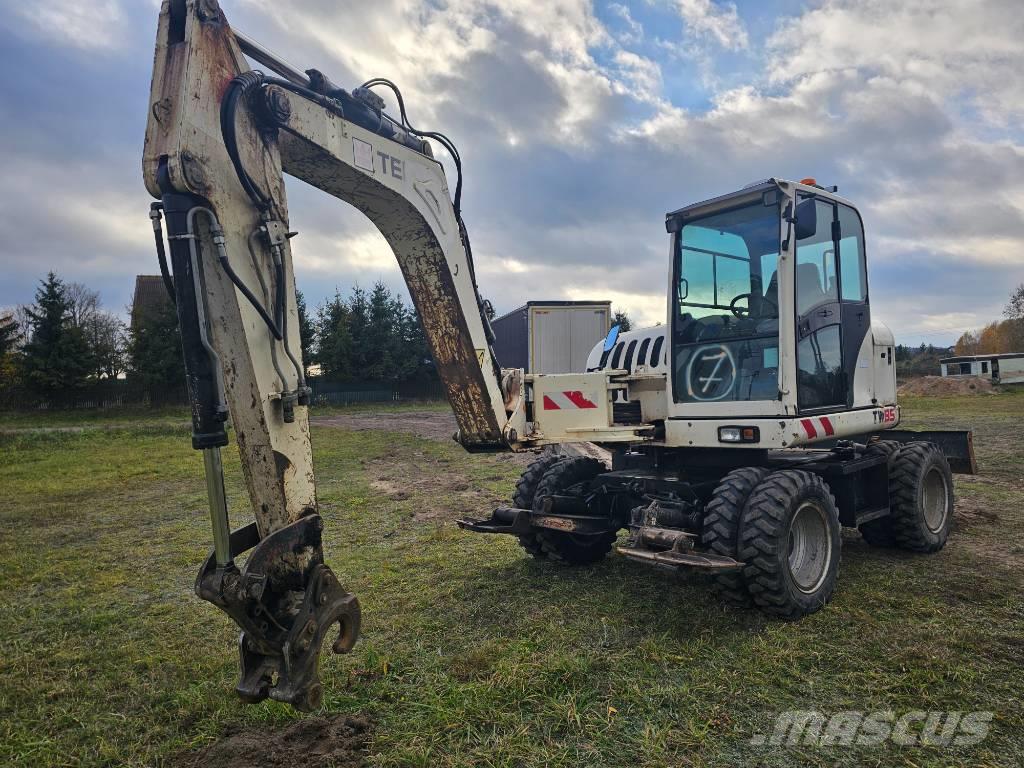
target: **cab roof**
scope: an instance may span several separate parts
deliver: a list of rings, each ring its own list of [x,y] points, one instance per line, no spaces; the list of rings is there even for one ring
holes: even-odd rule
[[[757,199],[774,190],[782,194],[793,192],[800,192],[843,203],[851,207],[857,208],[852,202],[841,197],[831,189],[809,184],[771,177],[748,185],[738,190],[719,196],[691,204],[666,214],[666,228],[669,233],[679,231],[684,220],[694,217],[698,212],[702,215],[734,207]]]

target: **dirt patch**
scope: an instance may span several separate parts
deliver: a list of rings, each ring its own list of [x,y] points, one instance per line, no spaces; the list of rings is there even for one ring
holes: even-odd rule
[[[229,730],[221,739],[205,749],[180,756],[173,764],[178,768],[326,768],[347,768],[364,765],[371,723],[365,717],[337,715],[325,717],[307,717],[283,727],[248,727]]]
[[[370,486],[384,497],[396,502],[405,502],[415,498],[415,503],[404,504],[399,508],[407,511],[409,518],[416,522],[428,522],[449,521],[468,516],[477,517],[488,514],[504,498],[470,483],[465,475],[453,469],[447,461],[421,456],[411,461],[397,461],[389,456],[365,462],[365,466],[370,477]],[[501,475],[495,474],[491,479],[498,479]]]
[[[957,529],[961,530],[973,527],[977,525],[988,525],[996,523],[1000,520],[1000,516],[993,510],[989,508],[971,504],[964,504],[958,502],[955,509],[954,522]]]
[[[500,493],[484,489],[450,464],[448,460],[416,452],[410,457],[390,449],[382,457],[361,461],[366,470],[371,488],[382,496],[400,504],[399,508],[408,512],[408,518],[416,522],[449,522],[465,517],[480,517],[488,515],[496,505],[510,502],[513,483]],[[358,431],[384,431],[411,433],[426,439],[450,443],[457,428],[453,414],[448,411],[405,411],[401,412],[366,412],[314,418],[314,423],[321,426],[331,426]],[[520,471],[537,458],[537,452],[483,454],[475,456],[473,462],[494,467],[493,475],[483,474],[478,480],[491,481],[503,479],[508,464]],[[592,456],[610,466],[610,453],[588,443],[545,448],[569,455]]]
[[[444,411],[404,411],[387,413],[357,413],[319,418],[313,417],[313,424],[328,426],[336,426],[357,431],[375,430],[412,433],[424,438],[441,441],[452,441],[457,426],[453,413]]]
[[[975,394],[994,394],[991,380],[979,377],[955,377],[925,376],[920,378],[909,380],[898,388],[898,395],[937,396],[942,397]]]

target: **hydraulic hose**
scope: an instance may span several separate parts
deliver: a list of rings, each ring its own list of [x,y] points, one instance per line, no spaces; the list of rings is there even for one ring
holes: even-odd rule
[[[163,207],[163,202],[153,202],[150,207],[150,216],[153,226],[158,262],[164,286],[173,305],[177,305],[173,281],[169,268],[165,249],[162,226],[161,224]]]
[[[239,100],[256,89],[262,86],[264,79],[263,73],[257,70],[251,70],[237,76],[230,81],[221,104],[220,119],[222,137],[233,166],[243,188],[253,203],[261,211],[267,211],[273,206],[273,200],[262,191],[244,168],[238,150],[236,128],[236,113]]]

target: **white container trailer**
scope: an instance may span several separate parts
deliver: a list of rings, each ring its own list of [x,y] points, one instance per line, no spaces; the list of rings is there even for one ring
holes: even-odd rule
[[[588,355],[595,344],[606,336],[611,327],[611,301],[532,301],[491,322],[497,338],[494,347],[498,362],[504,367],[522,367],[529,373],[545,374],[585,372]]]

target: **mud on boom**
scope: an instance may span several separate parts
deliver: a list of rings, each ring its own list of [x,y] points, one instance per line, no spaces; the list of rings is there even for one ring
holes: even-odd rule
[[[538,376],[500,367],[477,287],[469,238],[461,216],[462,162],[456,146],[442,134],[414,128],[395,84],[379,78],[347,92],[316,70],[299,72],[230,28],[216,0],[165,0],[160,12],[143,166],[162,273],[178,309],[192,407],[194,447],[204,452],[214,547],[197,578],[196,591],[241,626],[239,693],[249,702],[271,697],[307,710],[320,703],[319,652],[329,635],[335,652],[349,651],[358,637],[361,610],[324,560],[308,429],[309,390],[300,353],[284,173],[298,178],[360,209],[378,228],[396,254],[458,424],[457,440],[469,451],[536,451],[548,445],[595,444],[611,452],[611,467],[591,458],[543,452],[519,480],[511,503],[486,519],[459,521],[468,530],[515,535],[530,555],[569,564],[590,563],[609,553],[621,528],[629,531],[619,554],[661,566],[703,568],[725,598],[792,619],[816,610],[832,596],[839,561],[840,525],[859,528],[871,544],[929,552],[942,548],[949,533],[954,499],[950,470],[974,471],[968,433],[898,433],[892,334],[871,319],[862,221],[854,205],[811,181],[770,180],[667,214],[672,271],[666,325],[608,340],[585,373]],[[255,521],[230,532],[220,457],[230,413]],[[454,194],[431,148],[443,146],[458,171]],[[392,92],[399,116],[386,114],[379,90]]]

